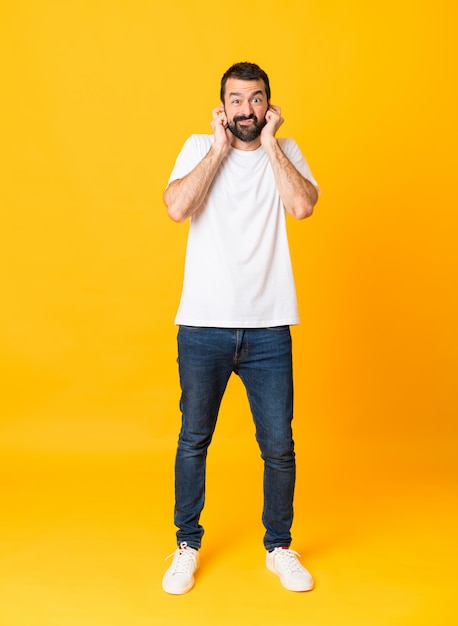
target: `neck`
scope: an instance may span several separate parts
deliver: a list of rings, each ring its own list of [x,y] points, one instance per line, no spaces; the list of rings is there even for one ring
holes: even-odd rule
[[[235,136],[232,142],[232,147],[239,150],[246,151],[253,151],[260,147],[261,141],[259,137],[255,140],[251,142],[245,142],[241,140],[236,137]]]

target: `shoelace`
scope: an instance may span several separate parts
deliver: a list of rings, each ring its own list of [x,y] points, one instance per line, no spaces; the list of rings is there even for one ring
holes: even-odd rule
[[[284,567],[289,573],[299,572],[303,572],[304,570],[303,566],[299,562],[297,557],[300,557],[299,553],[296,552],[290,549],[285,549],[281,548],[276,551],[276,553],[274,558],[275,560],[279,559],[283,568]]]
[[[195,567],[196,561],[196,557],[191,548],[189,550],[186,542],[182,542],[177,550],[173,553],[167,556],[165,560],[167,560],[172,557],[176,557],[173,569],[173,575],[180,574],[187,574],[189,570],[190,566],[190,560],[192,561]]]

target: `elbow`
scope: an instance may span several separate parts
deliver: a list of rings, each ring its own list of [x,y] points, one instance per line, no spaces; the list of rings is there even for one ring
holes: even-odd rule
[[[169,193],[169,187],[164,191],[163,199],[167,209],[167,213],[170,218],[175,222],[179,223],[184,221],[186,217],[186,213],[177,201],[176,196],[174,199],[172,194]]]
[[[302,220],[306,218],[311,216],[313,213],[317,198],[316,199],[304,201],[298,204],[293,208],[291,212],[294,217],[299,220]]]
[[[184,221],[186,217],[186,214],[182,212],[179,208],[172,205],[170,206],[167,205],[167,212],[169,217],[175,222],[180,223]]]
[[[314,208],[318,200],[318,191],[316,187],[313,187],[313,193],[310,193],[307,198],[298,204],[294,209],[293,214],[297,219],[301,220],[311,216],[313,214]]]
[[[293,214],[296,219],[301,220],[311,216],[313,214],[314,206],[313,204],[305,204],[307,205],[302,205],[296,208],[296,209]]]

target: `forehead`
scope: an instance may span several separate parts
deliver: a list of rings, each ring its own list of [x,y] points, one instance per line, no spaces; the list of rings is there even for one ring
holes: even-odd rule
[[[235,78],[228,78],[225,87],[225,97],[227,97],[231,94],[235,94],[244,96],[248,96],[257,91],[261,91],[264,96],[266,96],[265,85],[263,79],[249,80],[243,80]]]

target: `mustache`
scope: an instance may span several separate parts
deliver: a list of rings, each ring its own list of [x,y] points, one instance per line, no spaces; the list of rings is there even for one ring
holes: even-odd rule
[[[233,122],[236,123],[240,121],[250,120],[251,119],[257,122],[257,117],[253,114],[252,114],[248,116],[241,116],[243,115],[237,116],[236,115],[233,119]]]

